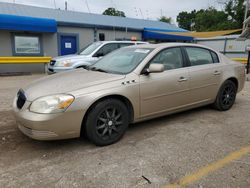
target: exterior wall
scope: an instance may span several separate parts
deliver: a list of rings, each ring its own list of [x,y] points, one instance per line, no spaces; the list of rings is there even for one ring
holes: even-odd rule
[[[12,73],[45,73],[45,64],[0,64],[0,76],[1,74]]]
[[[86,47],[87,45],[93,42],[94,42],[94,29],[87,28],[71,27],[64,27],[58,26],[58,33],[72,34],[76,34],[79,35],[79,49]],[[59,46],[58,48],[60,48]]]
[[[133,32],[129,31],[126,33],[125,29],[124,31],[116,30],[108,30],[98,29],[97,32],[97,40],[99,40],[99,33],[104,33],[105,35],[105,40],[111,40],[122,39],[126,38],[124,39],[129,39],[130,41],[131,37],[136,37],[138,41],[142,40],[142,32]]]
[[[46,56],[55,56],[58,54],[57,45],[57,34],[51,34],[43,33],[41,39],[42,40],[41,42],[43,50],[43,55]],[[9,31],[1,31],[0,29],[0,56],[13,56],[12,48],[14,48],[12,45],[12,33]],[[13,33],[15,33],[25,34],[25,32],[14,32]],[[39,33],[32,33],[35,35],[42,35]]]
[[[59,56],[60,44],[57,37],[61,34],[73,34],[78,36],[79,41],[79,49],[80,49],[95,41],[94,40],[94,29],[88,28],[70,27],[66,27],[58,26],[58,33],[32,33],[35,35],[41,36],[41,41],[43,56],[49,56],[54,57]],[[45,70],[45,64],[0,64],[0,74],[4,73],[23,72],[38,72],[43,73]],[[105,40],[126,39],[131,39],[131,37],[136,37],[138,41],[142,39],[142,33],[140,32],[123,31],[117,30],[116,31],[110,30],[97,29],[96,35],[97,33],[96,39],[99,40],[99,33],[105,33]],[[12,48],[12,39],[13,35],[11,31],[4,31],[0,30],[0,56],[13,56]],[[12,32],[14,33],[27,34],[24,32]]]
[[[57,38],[57,34],[55,33],[44,33],[42,36],[43,53],[44,56],[49,56],[54,57],[58,55],[58,51]]]
[[[0,56],[12,56],[12,52],[11,39],[11,33],[8,31],[4,31],[0,30]]]
[[[83,48],[84,47],[93,42],[94,42],[94,29],[87,28],[67,27],[60,27],[59,25],[58,29],[58,33],[65,34],[75,34],[79,36],[79,49]],[[60,45],[59,47],[58,40],[58,34],[56,33],[42,33],[44,34],[37,33],[37,35],[41,35],[41,42],[43,50],[43,55],[46,56],[50,56],[54,57],[59,55]],[[105,30],[97,29],[97,40],[99,40],[99,33],[104,33],[105,35],[105,40],[126,39],[131,39],[131,37],[136,37],[138,41],[142,39],[142,33],[140,32],[134,32],[128,31],[126,34],[126,31],[121,31]],[[9,31],[1,31],[0,29],[0,56],[13,56],[12,49],[12,33]],[[20,32],[21,34],[25,34],[25,32]]]
[[[203,39],[198,39],[196,40],[197,44],[208,46],[224,54],[230,58],[247,58],[246,46],[250,45],[250,39],[243,41],[236,41],[237,37],[232,37],[228,36],[228,38],[224,37],[219,38]]]

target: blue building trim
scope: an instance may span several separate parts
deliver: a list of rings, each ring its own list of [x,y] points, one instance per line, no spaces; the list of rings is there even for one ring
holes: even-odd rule
[[[159,33],[160,32],[184,32],[188,31],[180,28],[174,29],[163,30],[159,29],[148,28],[145,28],[143,32],[143,39],[146,40],[164,40],[181,41],[191,41],[195,39],[193,37],[185,36],[173,35],[169,34]]]
[[[166,32],[187,32],[189,31],[181,28],[176,28],[178,27],[174,28],[164,29],[150,28],[144,28],[144,31],[151,31]]]
[[[38,18],[31,17],[21,16],[12,15],[0,14],[0,30],[22,31],[35,32],[49,33],[53,33],[57,32],[57,24],[56,20],[52,19]]]

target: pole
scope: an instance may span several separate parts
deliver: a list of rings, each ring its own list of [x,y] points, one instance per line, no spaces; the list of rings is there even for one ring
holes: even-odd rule
[[[249,74],[250,62],[250,51],[248,51],[248,59],[246,69],[247,69],[246,74]]]
[[[244,20],[248,19],[247,18],[247,14],[250,7],[249,6],[249,0],[246,0],[246,5],[245,9]],[[245,29],[245,23],[243,26],[243,29]]]
[[[65,2],[65,9],[67,12],[68,9],[68,5],[66,0]]]
[[[54,7],[56,10],[56,0],[54,0]]]

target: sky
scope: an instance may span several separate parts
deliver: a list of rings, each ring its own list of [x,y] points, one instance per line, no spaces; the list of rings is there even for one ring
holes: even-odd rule
[[[115,7],[116,9],[124,11],[127,17],[143,19],[157,20],[161,15],[173,18],[173,23],[177,24],[176,23],[176,17],[180,11],[190,11],[194,9],[198,9],[205,8],[212,6],[216,8],[220,9],[224,6],[222,4],[223,0],[0,0],[0,2],[5,2],[23,4],[44,7],[65,9],[65,1],[67,1],[68,6],[68,10],[83,12],[89,12],[93,13],[102,14],[103,11],[109,7]]]

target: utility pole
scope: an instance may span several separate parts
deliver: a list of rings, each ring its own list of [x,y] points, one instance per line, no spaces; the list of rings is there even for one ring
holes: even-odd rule
[[[250,4],[249,6],[250,2],[250,0],[246,0],[245,3],[245,8],[244,21],[247,19],[248,12],[250,8]],[[246,25],[247,24],[243,23],[243,31],[245,29]]]
[[[68,9],[68,5],[66,0],[65,2],[65,9],[67,12]]]
[[[54,7],[56,10],[56,0],[54,0]]]
[[[243,33],[245,29],[246,30],[250,29],[248,28],[249,26],[249,21],[246,20],[249,20],[250,16],[249,18],[247,18],[249,9],[250,9],[250,0],[246,0],[245,3],[246,3],[245,6],[246,6],[244,18],[243,27]],[[247,48],[248,56],[246,68],[247,70],[246,69],[246,74],[249,74],[250,64],[250,52],[249,45]],[[245,31],[248,32],[250,31]]]

